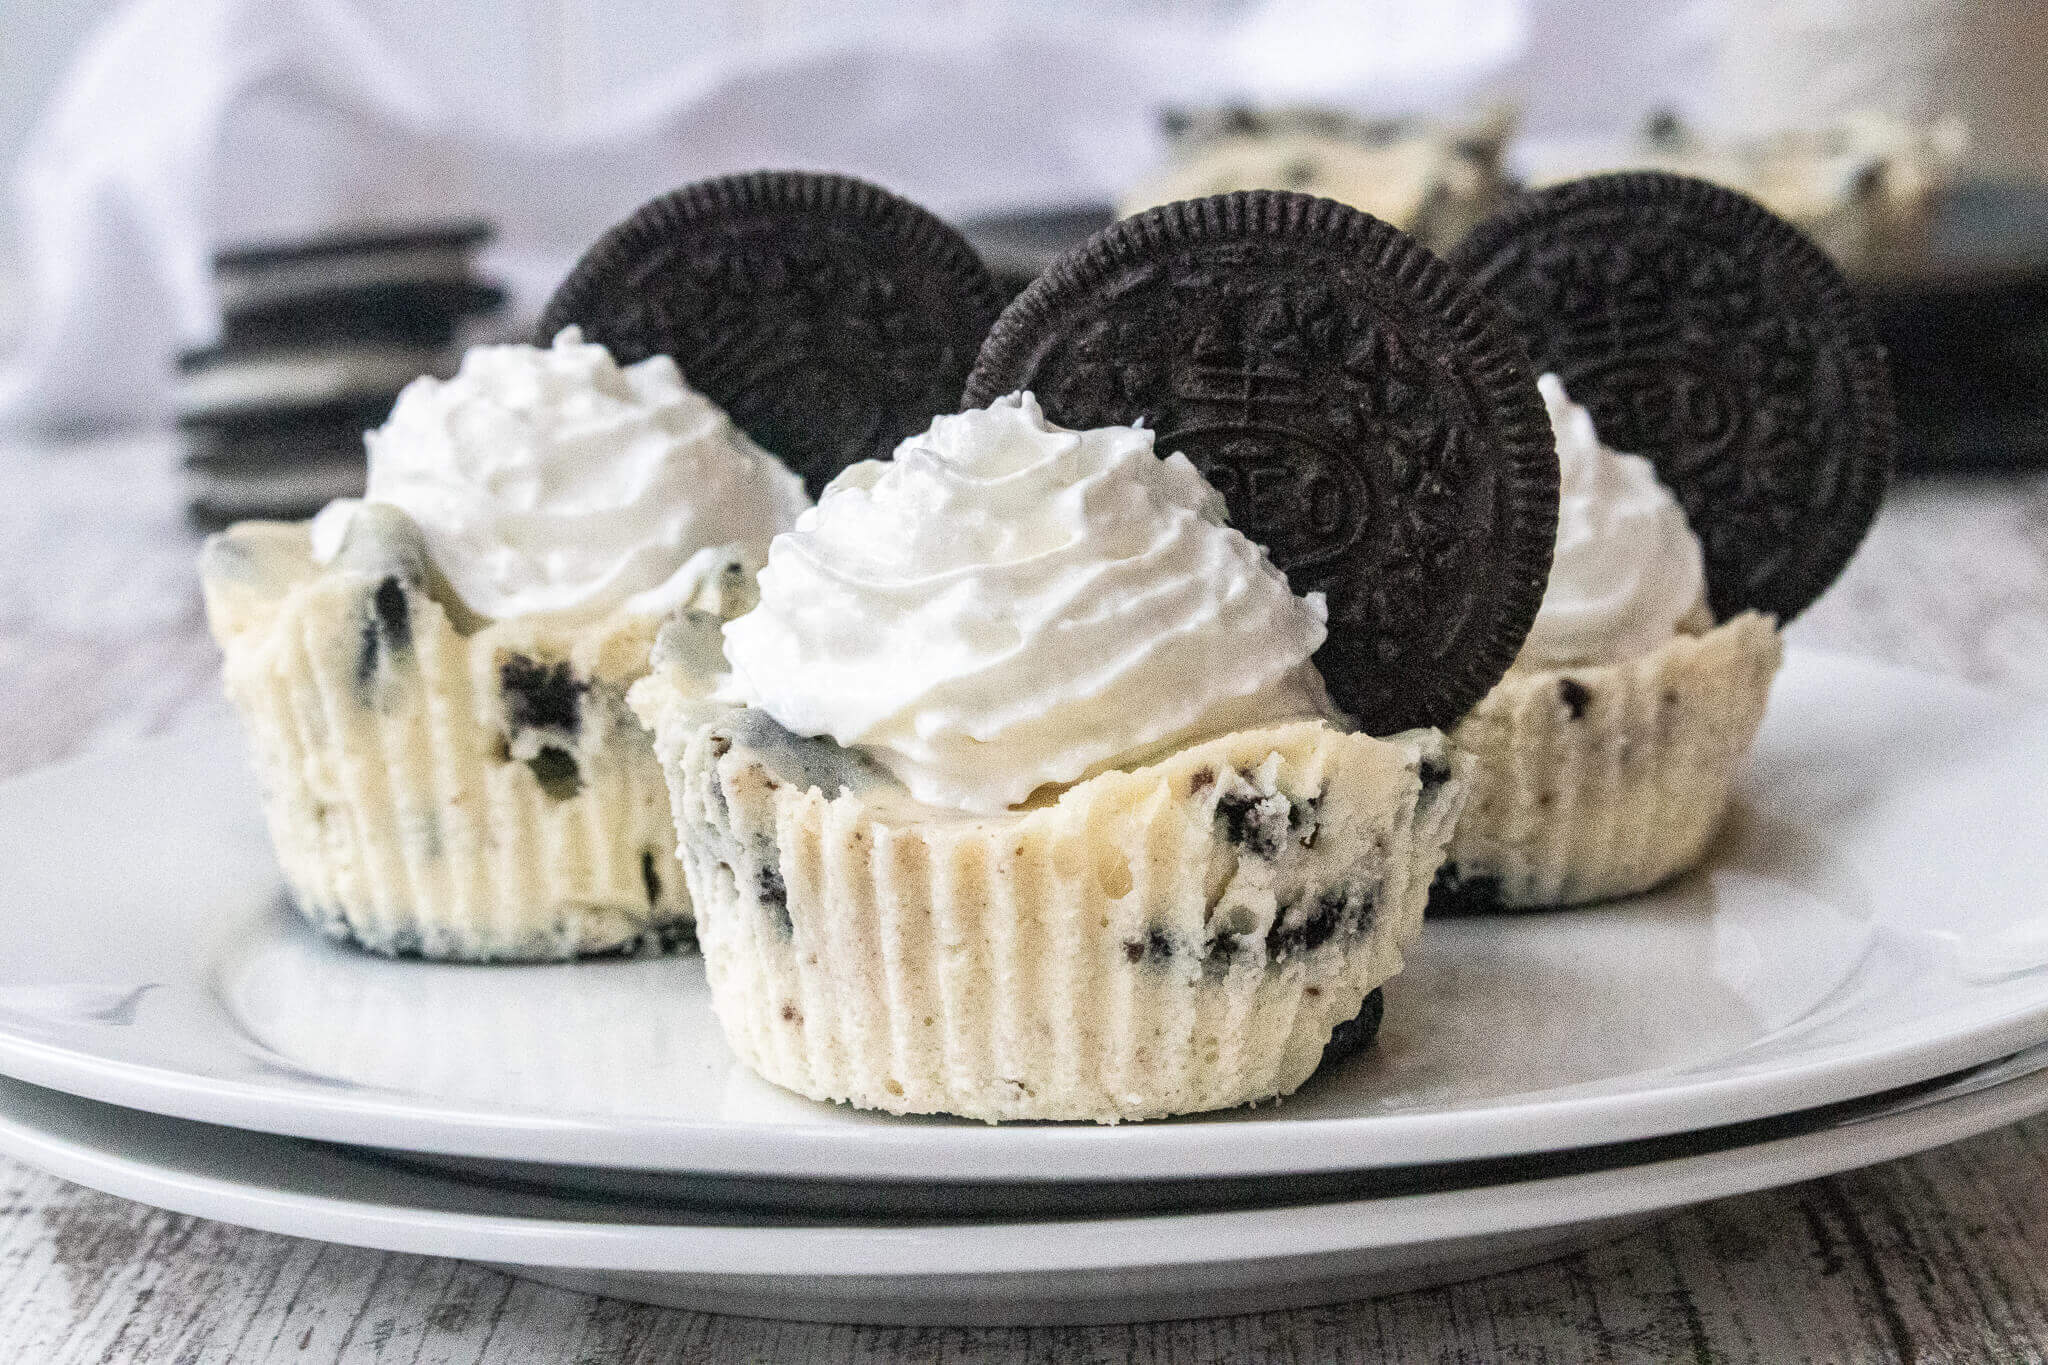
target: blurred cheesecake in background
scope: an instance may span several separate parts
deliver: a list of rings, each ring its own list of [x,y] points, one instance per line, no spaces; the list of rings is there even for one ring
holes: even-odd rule
[[[1322,108],[1255,109],[1231,106],[1199,111],[1169,111],[1163,120],[1171,149],[1169,163],[1127,193],[1117,209],[1120,218],[1166,202],[1250,189],[1290,190],[1335,199],[1395,225],[1438,252],[1446,251],[1507,198],[1514,188],[1502,171],[1502,154],[1515,125],[1512,115],[1501,109],[1464,122],[1417,118],[1367,120]]]
[[[1811,236],[1852,278],[1873,279],[1926,273],[1931,243],[1930,219],[1938,194],[1951,182],[1969,141],[1961,120],[1950,117],[1923,124],[1865,110],[1825,125],[1759,136],[1716,134],[1686,123],[1671,111],[1651,115],[1633,141],[1552,159],[1529,177],[1536,187],[1603,171],[1653,169],[1704,179],[1749,195]]]
[[[476,276],[473,256],[492,234],[485,223],[454,223],[358,229],[301,240],[221,251],[213,261],[222,320],[217,343],[179,355],[175,397],[191,511],[201,523],[307,516],[334,498],[360,496],[366,474],[362,434],[383,421],[403,386],[423,374],[447,377],[458,362],[464,324],[501,307],[504,292]]]

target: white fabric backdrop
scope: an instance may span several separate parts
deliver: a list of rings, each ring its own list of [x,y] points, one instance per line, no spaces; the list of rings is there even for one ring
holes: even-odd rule
[[[767,165],[839,169],[871,177],[946,213],[1108,196],[1155,159],[1158,106],[1243,94],[1325,97],[1379,110],[1463,107],[1494,94],[1527,41],[1522,0],[1421,0],[1364,6],[1277,0],[1222,21],[1027,19],[1014,9],[900,2],[863,21],[804,27],[783,41],[714,45],[561,128],[537,128],[525,106],[494,118],[424,76],[437,6],[417,6],[422,31],[404,45],[346,0],[136,0],[93,36],[29,144],[15,178],[26,290],[16,351],[0,369],[0,428],[164,419],[173,350],[205,340],[216,325],[207,261],[214,248],[353,222],[482,214],[501,228],[486,266],[514,288],[514,318],[530,312],[576,253],[645,197],[709,173]]]
[[[0,360],[0,429],[163,421],[173,352],[207,340],[216,325],[209,256],[216,248],[356,223],[483,215],[501,234],[484,262],[512,288],[511,326],[530,315],[578,252],[638,202],[692,178],[766,165],[843,170],[872,178],[948,214],[1109,197],[1157,160],[1161,105],[1244,98],[1324,101],[1371,113],[1468,111],[1506,97],[1535,138],[1612,133],[1660,106],[1716,122],[1716,54],[1733,70],[1744,122],[1768,115],[1770,55],[1798,37],[1777,23],[1781,0],[1121,0],[1120,4],[1025,5],[1022,0],[790,0],[743,29],[714,22],[729,0],[621,0],[586,15],[584,38],[528,60],[492,99],[491,57],[546,47],[532,11],[498,35],[484,23],[490,7],[380,0],[130,0],[89,40],[27,145],[13,182],[25,296],[16,313],[19,343]],[[1867,16],[1858,19],[1882,82],[1836,80],[1842,100],[1865,101],[1887,89],[1943,96],[1912,52],[1945,52],[1946,31],[1982,30],[1973,50],[1994,51],[1986,16],[2048,12],[2008,0],[1801,0],[1781,23],[1822,31],[1831,12],[1897,11],[1914,21],[1895,43]],[[550,84],[578,95],[558,117],[537,116],[532,88]],[[1802,118],[1825,116],[1812,105],[1810,65],[1794,91]]]

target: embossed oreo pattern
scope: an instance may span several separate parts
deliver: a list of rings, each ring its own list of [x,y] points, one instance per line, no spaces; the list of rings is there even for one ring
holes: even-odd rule
[[[1158,430],[1160,453],[1184,452],[1224,494],[1234,525],[1270,551],[1296,591],[1327,593],[1331,636],[1316,658],[1335,698],[1371,734],[1453,723],[1501,677],[1529,628],[1546,583],[1557,519],[1557,461],[1533,379],[1507,326],[1441,262],[1386,223],[1326,199],[1262,190],[1171,204],[1121,222],[1069,254],[1013,303],[990,334],[964,396],[969,407],[1018,389],[1032,389],[1053,421],[1082,428],[1143,420]]]
[[[1896,443],[1888,365],[1860,302],[1825,255],[1793,227],[1745,197],[1695,179],[1645,172],[1587,178],[1526,196],[1474,231],[1451,257],[1520,327],[1537,369],[1558,372],[1573,399],[1590,409],[1604,444],[1647,456],[1678,496],[1705,551],[1710,604],[1721,621],[1753,608],[1789,621],[1835,579],[1860,542],[1881,500]]]
[[[611,349],[622,365],[662,352],[674,357],[688,382],[722,406],[751,437],[801,473],[814,497],[838,471],[863,458],[887,458],[896,444],[951,408],[1001,300],[995,282],[962,237],[926,211],[873,185],[846,177],[792,172],[761,172],[701,182],[654,200],[607,234],[586,255],[552,297],[536,330],[539,345],[572,322]]]

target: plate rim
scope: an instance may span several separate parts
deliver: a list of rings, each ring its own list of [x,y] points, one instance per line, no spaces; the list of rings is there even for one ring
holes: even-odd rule
[[[735,1283],[808,1277],[838,1280],[960,1278],[1243,1263],[1422,1246],[1653,1215],[1918,1154],[2048,1110],[2048,1066],[1932,1104],[1907,1106],[1872,1118],[1713,1153],[1461,1189],[1259,1209],[936,1225],[602,1221],[492,1212],[491,1193],[410,1171],[386,1184],[454,1186],[485,1207],[477,1210],[424,1209],[364,1191],[367,1167],[319,1144],[248,1130],[230,1130],[224,1145],[213,1125],[149,1114],[142,1125],[98,1115],[130,1143],[170,1137],[200,1144],[217,1164],[246,1163],[250,1144],[302,1180],[325,1182],[322,1192],[168,1164],[55,1134],[18,1113],[15,1103],[33,1087],[0,1084],[0,1153],[93,1189],[180,1213],[266,1231],[397,1253],[459,1257],[504,1265],[713,1277]],[[62,1092],[43,1092],[44,1106],[120,1110]]]

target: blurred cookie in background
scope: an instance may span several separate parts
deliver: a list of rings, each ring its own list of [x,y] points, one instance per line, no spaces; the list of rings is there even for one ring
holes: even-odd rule
[[[475,275],[475,253],[491,237],[488,224],[466,222],[354,229],[295,241],[225,250],[213,258],[222,317],[218,343],[179,355],[174,407],[183,437],[189,508],[196,520],[210,525],[254,517],[302,518],[336,497],[360,495],[364,477],[363,433],[383,420],[402,387],[420,375],[453,373],[465,325],[500,308],[504,291]]]
[[[449,344],[462,318],[496,309],[503,301],[502,291],[475,276],[474,255],[493,235],[488,224],[473,221],[437,225],[355,229],[289,242],[224,250],[214,257],[215,286],[221,309],[223,344],[289,342],[318,336],[439,346]]]
[[[1513,114],[1502,108],[1462,122],[1424,118],[1362,119],[1332,109],[1307,107],[1264,110],[1233,106],[1206,110],[1166,112],[1162,120],[1173,152],[1167,166],[1131,189],[1116,211],[1123,217],[1163,203],[1243,190],[1290,190],[1338,200],[1399,227],[1433,250],[1443,253],[1504,202],[1515,187],[1502,169],[1502,154],[1516,126]]]
[[[1900,465],[1909,468],[2008,467],[2048,463],[2048,183],[2020,172],[1993,176],[1975,162],[1974,130],[1955,117],[1916,119],[1864,111],[1803,128],[1757,133],[1711,132],[1665,113],[1651,117],[1632,140],[1601,147],[1545,148],[1532,153],[1528,179],[1540,186],[1604,170],[1657,169],[1695,176],[1743,192],[1799,226],[1830,255],[1861,292],[1891,362],[1900,427]]]
[[[302,405],[247,406],[183,424],[181,434],[188,510],[196,522],[211,528],[246,519],[298,519],[336,498],[361,496],[367,471],[362,434],[386,420],[396,394],[380,392],[364,399]]]

